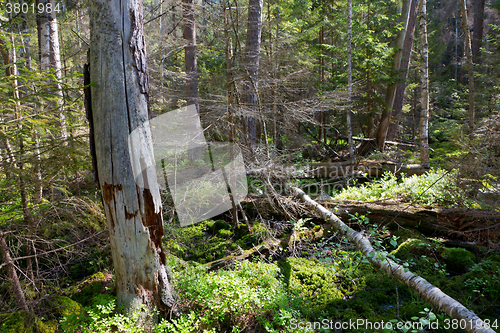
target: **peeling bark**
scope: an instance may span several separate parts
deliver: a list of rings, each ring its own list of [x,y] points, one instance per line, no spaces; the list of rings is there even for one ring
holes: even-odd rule
[[[135,311],[141,304],[151,309],[155,307],[162,311],[174,310],[175,303],[167,272],[165,256],[161,242],[163,235],[163,224],[161,200],[154,167],[142,173],[140,182],[145,188],[136,185],[133,169],[142,170],[144,165],[154,165],[154,159],[150,129],[143,124],[149,119],[147,62],[143,31],[142,1],[138,0],[100,0],[91,2],[90,16],[91,42],[89,55],[90,69],[90,81],[98,83],[90,88],[92,117],[97,170],[110,238],[116,280],[118,304],[125,306],[126,311]],[[141,135],[130,152],[128,148],[128,136],[136,128],[141,128]]]
[[[300,189],[292,187],[294,194],[306,203],[307,207],[317,213],[329,223],[338,231],[341,237],[347,237],[365,255],[367,259],[374,267],[383,271],[390,276],[392,276],[412,289],[417,292],[428,302],[452,318],[460,320],[466,325],[466,332],[483,333],[495,333],[492,329],[483,328],[484,322],[473,312],[469,310],[457,301],[450,297],[421,277],[417,276],[392,260],[387,257],[387,252],[379,252],[374,249],[367,238],[349,227],[341,221],[341,219],[321,205],[314,201],[302,191]]]

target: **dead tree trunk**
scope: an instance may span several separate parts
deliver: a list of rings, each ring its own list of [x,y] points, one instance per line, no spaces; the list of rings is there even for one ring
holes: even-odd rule
[[[417,276],[389,258],[387,252],[377,251],[373,248],[368,239],[345,224],[338,217],[321,205],[314,201],[301,190],[297,188],[291,188],[295,195],[305,202],[308,207],[315,212],[332,225],[334,229],[338,232],[340,237],[347,237],[365,256],[375,268],[382,270],[390,276],[392,276],[413,290],[418,292],[425,300],[454,319],[458,319],[466,325],[466,332],[483,333],[495,333],[491,328],[484,328],[484,323],[475,313],[469,310],[460,303],[450,297],[421,277]]]
[[[167,271],[165,253],[162,248],[163,226],[161,201],[156,176],[150,129],[145,124],[148,119],[149,110],[148,101],[148,71],[146,59],[145,41],[143,33],[143,8],[141,0],[99,0],[91,2],[90,13],[90,26],[91,36],[89,57],[91,81],[98,83],[91,87],[91,111],[94,130],[95,153],[97,161],[97,170],[108,228],[115,272],[118,303],[128,311],[132,311],[143,305],[150,309],[157,308],[163,312],[175,306]],[[129,134],[135,130],[140,133],[128,148]],[[145,166],[150,166],[135,179],[133,171],[144,170]]]

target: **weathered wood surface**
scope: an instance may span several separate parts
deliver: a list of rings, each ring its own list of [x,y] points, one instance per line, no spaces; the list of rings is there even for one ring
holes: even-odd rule
[[[161,200],[154,168],[149,169],[141,174],[137,179],[143,186],[137,185],[133,170],[143,170],[144,165],[154,165],[154,157],[149,126],[143,126],[149,117],[148,94],[148,77],[141,0],[97,0],[91,2],[90,13],[90,47],[89,56],[91,81],[97,83],[91,87],[91,96],[97,169],[108,228],[116,280],[117,301],[129,311],[133,311],[143,305],[165,311],[175,305],[167,273],[165,253],[162,248],[163,225]],[[128,146],[129,134],[133,131],[139,133],[132,144],[132,150]]]
[[[321,205],[314,201],[298,188],[292,188],[293,193],[304,202],[308,208],[318,214],[326,221],[339,233],[341,237],[345,237],[355,244],[358,249],[364,254],[366,258],[374,267],[383,271],[388,275],[393,277],[421,295],[425,300],[445,313],[452,318],[459,320],[465,324],[467,332],[480,333],[493,333],[494,331],[490,328],[484,328],[484,322],[474,313],[430,283],[422,277],[417,276],[389,258],[387,252],[377,251],[372,247],[368,239],[361,234],[352,229],[342,222],[340,218]]]

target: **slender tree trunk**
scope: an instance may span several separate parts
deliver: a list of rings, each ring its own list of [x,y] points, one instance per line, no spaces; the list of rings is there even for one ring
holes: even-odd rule
[[[375,138],[377,146],[381,151],[383,151],[390,122],[391,114],[395,97],[397,82],[394,82],[389,86],[387,90],[384,109],[382,111],[381,118],[375,134]],[[403,28],[398,32],[396,40],[396,51],[394,57],[392,69],[394,73],[399,70],[403,53],[404,43],[406,31],[406,27],[408,26],[408,21],[410,9],[410,0],[403,0],[403,5],[401,15],[401,21],[403,24]]]
[[[185,63],[186,85],[187,105],[195,105],[198,113],[199,111],[198,84],[198,70],[197,66],[196,43],[195,9],[194,4],[194,0],[183,0],[183,19],[184,23],[183,32],[183,36],[186,44],[185,47]]]
[[[407,84],[407,80],[413,46],[414,34],[417,18],[417,9],[419,1],[417,0],[411,0],[409,17],[405,35],[402,59],[401,61],[399,77],[402,81],[397,83],[396,93],[394,101],[392,115],[391,114],[392,121],[390,124],[387,136],[387,140],[394,140],[397,136],[399,132],[399,123],[405,98],[405,91]]]
[[[428,51],[427,30],[426,7],[426,0],[420,0],[419,9],[420,14],[419,21],[420,48],[421,60],[420,66],[421,86],[421,110],[419,131],[420,133],[420,161],[423,166],[428,167],[429,163],[428,129],[429,115],[429,86],[428,63]]]
[[[163,312],[175,305],[167,272],[166,259],[162,246],[163,229],[162,206],[156,176],[150,129],[147,123],[149,116],[148,95],[149,91],[145,44],[143,29],[143,7],[141,0],[97,0],[91,2],[90,13],[90,80],[98,83],[91,87],[91,100],[89,113],[93,123],[98,175],[109,233],[115,273],[118,303],[124,307],[127,312],[138,309],[141,304],[152,310],[154,306]],[[135,130],[139,135],[127,145],[130,133]],[[135,179],[133,170],[140,175]]]
[[[194,0],[183,0],[182,7],[183,5],[183,36],[185,44],[184,51],[185,49],[185,62],[186,84],[186,93],[187,105],[194,105],[199,115],[198,79],[198,73],[196,49],[196,33]],[[201,144],[194,144],[194,146],[190,147],[188,153],[189,159],[192,161],[197,160],[201,160],[203,152]]]
[[[472,47],[473,63],[477,64],[481,63],[481,49],[483,36],[485,4],[485,0],[474,0],[474,21],[473,30]]]
[[[263,0],[249,0],[248,13],[248,17],[247,36],[245,48],[245,78],[243,86],[243,101],[246,111],[246,123],[248,139],[249,143],[252,148],[257,144],[257,129],[258,101],[258,78],[262,23],[262,18]]]
[[[352,104],[352,47],[351,43],[352,33],[352,0],[348,0],[348,30],[347,34],[348,48],[347,56],[348,68],[348,97],[347,120],[348,141],[349,149],[349,154],[351,159],[355,159],[354,151],[354,147],[352,135],[352,110],[351,112]]]
[[[468,71],[469,93],[469,136],[472,141],[474,134],[475,109],[474,102],[474,87],[473,64],[473,59],[472,55],[471,44],[470,31],[468,25],[468,20],[467,9],[465,0],[461,0],[462,18],[462,24],[464,32],[465,38],[465,48],[467,63]]]
[[[55,73],[56,78],[59,80],[62,76],[61,67],[60,52],[58,31],[56,15],[55,11],[49,12],[45,11],[37,14],[37,24],[38,34],[39,52],[40,70],[45,71],[52,69]],[[63,109],[63,96],[62,87],[58,81],[55,84],[55,93],[58,97],[58,114],[61,139],[66,143],[67,135],[65,115]],[[42,5],[45,9],[49,3],[55,9],[56,1],[54,0],[36,0],[36,5]]]
[[[35,159],[34,167],[36,178],[34,196],[33,200],[35,204],[40,204],[43,198],[42,176],[41,163],[40,142],[39,133],[37,129],[34,130],[33,136]],[[26,21],[25,14],[22,14],[21,29],[24,35],[23,40],[24,56],[26,59],[26,68],[31,71],[32,69],[32,60],[30,44],[30,38],[29,29]],[[33,109],[35,114],[37,114],[37,105],[33,103]],[[24,0],[22,3],[26,3]]]

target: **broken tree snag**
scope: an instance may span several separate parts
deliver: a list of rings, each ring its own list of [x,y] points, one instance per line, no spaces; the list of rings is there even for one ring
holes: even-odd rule
[[[156,174],[150,128],[147,122],[149,118],[147,62],[143,31],[142,0],[95,0],[90,3],[90,21],[89,82],[95,82],[90,88],[93,131],[98,176],[109,233],[117,290],[117,303],[130,313],[143,307],[157,309],[164,313],[173,309],[174,303],[165,257],[161,242],[163,232],[162,206]],[[136,137],[130,138],[131,132],[137,133]]]
[[[399,281],[403,283],[413,290],[417,292],[429,303],[452,318],[460,320],[465,323],[467,332],[482,333],[495,333],[491,328],[485,328],[485,323],[473,312],[469,310],[457,301],[450,297],[421,277],[417,276],[411,272],[406,270],[401,266],[389,258],[387,252],[379,252],[374,249],[368,239],[361,234],[352,229],[342,222],[341,219],[306,195],[303,191],[293,186],[291,189],[295,195],[303,201],[312,210],[332,225],[335,230],[339,232],[340,236],[348,238],[366,257],[369,262],[376,268],[382,270],[390,276],[394,277]]]

